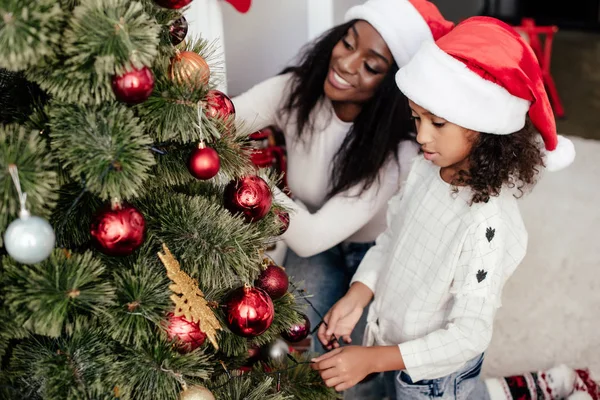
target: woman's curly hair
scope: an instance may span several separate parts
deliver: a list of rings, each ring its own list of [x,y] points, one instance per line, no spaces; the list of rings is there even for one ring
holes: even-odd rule
[[[504,184],[510,188],[516,188],[520,193],[519,197],[523,194],[524,190],[535,185],[539,172],[544,165],[542,144],[539,138],[539,134],[528,118],[524,128],[517,132],[507,135],[501,135],[480,133],[475,142],[469,156],[469,170],[460,172],[453,184],[457,186],[469,186],[473,192],[472,203],[478,203],[487,202],[490,197],[499,195]]]

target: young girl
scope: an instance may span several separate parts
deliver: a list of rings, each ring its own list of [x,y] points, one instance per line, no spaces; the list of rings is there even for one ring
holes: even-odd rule
[[[553,170],[567,166],[575,157],[572,143],[556,134],[555,122],[542,79],[542,74],[533,51],[511,27],[493,18],[475,17],[465,21],[435,43],[425,43],[410,62],[397,73],[396,82],[409,101],[423,154],[416,158],[401,193],[391,200],[388,209],[388,227],[365,257],[353,279],[349,291],[325,316],[326,325],[319,329],[319,339],[331,347],[340,347],[332,338],[348,338],[364,308],[374,296],[369,312],[364,347],[351,346],[338,348],[314,360],[326,384],[343,391],[373,372],[392,371],[397,399],[444,398],[485,399],[488,394],[478,378],[485,352],[490,342],[494,317],[500,304],[502,288],[526,253],[527,235],[517,204],[517,198],[533,185],[541,168]],[[546,149],[540,145],[540,133]]]
[[[293,210],[289,228],[282,238],[290,249],[284,264],[288,273],[297,283],[302,281],[319,313],[308,310],[308,316],[314,328],[327,310],[344,294],[360,260],[379,234],[385,229],[385,210],[387,202],[398,189],[398,182],[406,179],[411,160],[419,151],[415,142],[406,98],[397,89],[393,79],[399,67],[405,65],[424,41],[432,41],[447,32],[454,25],[444,19],[433,4],[424,0],[370,0],[347,11],[345,23],[328,31],[307,49],[298,65],[288,69],[281,74],[257,85],[233,100],[236,110],[236,119],[256,130],[275,124],[285,134],[288,162],[287,179],[294,201],[279,192],[280,199]]]

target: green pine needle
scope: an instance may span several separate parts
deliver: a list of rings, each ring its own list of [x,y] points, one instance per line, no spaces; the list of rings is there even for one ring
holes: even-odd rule
[[[143,125],[126,106],[110,103],[103,106],[85,108],[74,105],[55,105],[49,109],[52,145],[73,179],[79,181],[83,175],[87,189],[104,200],[116,198],[125,200],[138,196],[143,188],[144,181],[148,178],[149,169],[155,162],[149,148],[151,141],[143,132]]]
[[[0,125],[0,247],[2,243],[3,233],[10,222],[17,217],[20,206],[18,195],[8,169],[8,165],[15,164],[18,168],[20,184],[23,192],[27,194],[27,205],[31,213],[38,216],[47,217],[54,206],[57,198],[56,191],[58,187],[57,180],[57,175],[54,171],[53,160],[49,153],[45,142],[37,131],[30,131],[15,125],[4,126]]]
[[[110,393],[116,382],[111,379],[110,371],[116,361],[115,349],[110,346],[110,341],[99,331],[90,331],[86,330],[69,337],[63,336],[56,339],[34,337],[23,342],[15,348],[11,363],[14,386],[21,391],[23,398],[34,398],[33,394],[39,394],[45,399],[97,399],[92,393],[97,392]]]
[[[170,282],[167,277],[164,268],[153,250],[137,252],[137,257],[132,256],[125,259],[120,259],[114,273],[114,284],[116,288],[116,305],[109,310],[110,318],[107,324],[114,339],[125,344],[132,344],[136,346],[141,346],[149,341],[152,337],[152,332],[157,329],[164,317],[164,311],[173,306],[169,297],[171,293],[168,287]]]
[[[147,226],[149,237],[167,244],[172,252],[182,264],[186,271],[201,282],[204,288],[231,287],[239,281],[252,282],[259,273],[261,260],[258,251],[268,238],[258,225],[245,223],[241,218],[233,216],[219,204],[219,200],[214,198],[194,197],[174,193],[167,196],[162,193],[154,193],[138,204],[142,211],[147,217]]]
[[[151,344],[139,347],[125,347],[120,355],[120,359],[114,371],[115,377],[120,381],[118,385],[122,399],[138,399],[153,400],[178,399],[184,381],[187,385],[199,384],[208,379],[213,370],[214,361],[199,348],[187,354],[179,354],[168,340],[155,338]]]
[[[60,34],[64,16],[60,6],[55,0],[1,0],[0,5],[0,67],[15,71],[23,70],[42,63],[45,58],[53,58],[61,40]]]
[[[145,66],[150,68],[158,52],[159,36],[161,28],[152,17],[144,12],[142,4],[136,1],[118,0],[82,0],[80,5],[75,8],[71,19],[62,39],[64,53],[61,58],[52,64],[27,71],[27,76],[59,100],[71,103],[97,104],[115,99],[111,86],[112,77]]]
[[[217,380],[213,386],[217,388],[213,392],[214,397],[221,400],[237,400],[241,399],[248,400],[286,400],[294,398],[283,393],[274,393],[273,388],[276,380],[272,377],[265,377],[259,382],[256,377],[248,375],[241,376],[237,375],[233,375],[234,377],[230,380],[226,375]]]
[[[64,333],[71,333],[88,324],[91,318],[105,315],[107,307],[113,304],[114,290],[105,273],[105,266],[97,259],[93,258],[91,253],[67,255],[65,251],[56,249],[47,260],[35,265],[23,265],[14,261],[8,256],[3,258],[4,270],[2,285],[5,294],[4,299],[12,315],[18,323],[38,334],[56,337]]]

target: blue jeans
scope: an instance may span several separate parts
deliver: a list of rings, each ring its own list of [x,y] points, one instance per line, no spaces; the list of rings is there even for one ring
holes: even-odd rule
[[[418,400],[433,399],[448,400],[452,399],[461,400],[489,400],[489,395],[484,382],[480,377],[481,370],[484,358],[483,354],[466,363],[459,371],[447,376],[435,379],[412,382],[410,376],[403,371],[394,371],[386,373],[386,382],[388,398],[400,400]]]
[[[289,249],[283,264],[291,281],[311,295],[308,299],[316,311],[309,306],[306,310],[313,330],[321,322],[322,318],[335,303],[347,292],[350,281],[367,251],[372,247],[375,243],[344,243],[314,256],[306,258],[299,257]],[[385,398],[385,387],[382,374],[378,374],[370,380],[359,384],[344,393],[344,399],[379,400]],[[353,345],[361,345],[366,324],[367,308],[351,334]],[[317,337],[313,334],[311,351],[322,354],[326,352]]]

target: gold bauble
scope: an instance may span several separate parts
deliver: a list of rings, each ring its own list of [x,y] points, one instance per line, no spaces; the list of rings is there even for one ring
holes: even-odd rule
[[[202,56],[192,51],[182,51],[177,53],[171,60],[169,68],[169,76],[171,80],[181,85],[191,86],[193,88],[199,88],[208,84],[210,76],[210,70],[209,66]]]
[[[215,400],[215,398],[211,392],[206,388],[202,386],[191,386],[186,389],[180,394],[180,400]]]

